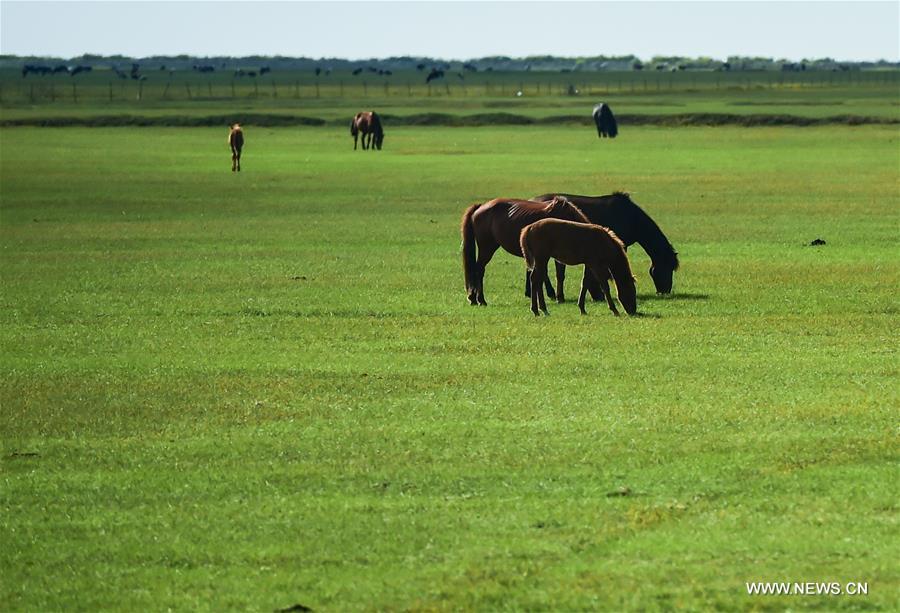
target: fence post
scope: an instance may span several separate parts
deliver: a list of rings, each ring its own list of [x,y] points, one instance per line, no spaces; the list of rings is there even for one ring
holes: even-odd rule
[[[113,99],[113,89],[112,82],[108,82],[108,87],[109,101],[111,102]],[[167,90],[168,88],[168,83],[166,89]]]
[[[77,85],[73,81],[72,86],[72,90],[73,100],[76,104],[77,102]]]
[[[191,86],[187,83],[185,83],[185,85],[189,100],[190,99],[192,99],[192,93],[190,87]]]
[[[272,79],[271,83],[273,91],[273,98],[277,98],[278,96],[276,83]]]

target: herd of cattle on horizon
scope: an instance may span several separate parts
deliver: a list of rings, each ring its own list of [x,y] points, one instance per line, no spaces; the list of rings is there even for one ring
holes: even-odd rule
[[[602,196],[588,196],[563,193],[547,193],[526,200],[498,198],[469,206],[463,214],[461,226],[463,265],[467,297],[471,305],[486,305],[483,282],[486,266],[499,248],[526,261],[525,293],[531,300],[531,309],[535,315],[548,314],[544,294],[560,303],[564,302],[565,266],[585,265],[578,303],[581,313],[585,314],[585,299],[588,292],[595,301],[605,300],[611,311],[618,316],[609,285],[610,278],[615,284],[618,301],[630,316],[637,312],[635,279],[627,256],[627,247],[637,242],[651,258],[650,275],[659,294],[669,294],[672,290],[674,273],[679,267],[678,254],[658,225],[624,191]],[[381,150],[384,142],[384,129],[379,115],[373,110],[356,113],[351,121],[350,130],[356,151],[360,135],[363,150]],[[617,123],[609,105],[601,103],[594,107],[592,114],[600,138],[615,138],[618,134]],[[239,171],[244,137],[242,127],[235,122],[229,130],[228,141],[232,154],[232,171]],[[551,258],[556,262],[556,289],[552,285],[547,270]]]

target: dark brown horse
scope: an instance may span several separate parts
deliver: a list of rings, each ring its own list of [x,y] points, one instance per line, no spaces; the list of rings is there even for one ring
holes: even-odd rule
[[[241,126],[236,123],[231,126],[227,140],[232,152],[232,172],[241,170],[240,165],[241,153],[244,142],[244,138]]]
[[[371,147],[381,151],[384,139],[384,133],[380,118],[374,111],[358,112],[351,122],[350,128],[350,132],[354,139],[354,150],[357,150],[357,140],[360,133],[362,134],[362,148],[365,150]]]
[[[545,219],[525,227],[520,233],[520,244],[527,268],[531,275],[531,308],[535,315],[539,315],[538,308],[548,315],[542,287],[546,277],[547,264],[551,258],[568,265],[585,264],[585,269],[578,305],[582,314],[586,314],[584,306],[587,289],[592,277],[601,287],[610,309],[615,315],[619,315],[611,296],[608,280],[611,276],[615,282],[619,301],[630,316],[636,314],[636,288],[623,243],[612,231],[602,226],[555,219]]]
[[[523,227],[540,220],[550,218],[562,219],[588,223],[587,218],[569,202],[562,198],[540,203],[525,200],[505,199],[495,199],[482,204],[475,204],[467,208],[462,218],[461,229],[464,272],[468,300],[473,305],[477,304],[486,305],[483,286],[485,268],[498,248],[502,247],[511,254],[522,258],[520,235]],[[553,298],[552,284],[547,280],[547,293]]]
[[[658,293],[667,294],[672,291],[674,271],[679,268],[678,254],[668,239],[651,217],[632,201],[628,193],[616,192],[610,195],[598,196],[588,196],[564,194],[545,194],[534,198],[535,201],[547,202],[561,196],[573,203],[591,222],[611,229],[627,247],[635,243],[639,244],[651,258],[651,266],[649,271]],[[565,274],[565,266],[557,262],[557,296],[560,300],[564,296],[563,285]],[[598,298],[594,288],[589,288],[593,297]]]

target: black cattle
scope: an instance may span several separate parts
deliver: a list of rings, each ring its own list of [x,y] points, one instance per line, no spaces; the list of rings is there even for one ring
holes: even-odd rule
[[[426,78],[426,83],[430,83],[431,81],[436,79],[443,78],[445,74],[443,70],[439,70],[433,67],[431,71]]]

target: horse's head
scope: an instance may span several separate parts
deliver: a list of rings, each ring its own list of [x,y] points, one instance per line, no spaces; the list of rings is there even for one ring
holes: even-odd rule
[[[673,251],[671,261],[660,262],[656,261],[652,262],[649,272],[653,280],[658,294],[667,294],[671,293],[673,285],[673,276],[674,272],[678,267],[677,253]]]
[[[621,277],[614,276],[618,299],[627,313],[630,315],[635,315],[637,311],[636,296],[636,286],[634,277],[622,275]]]
[[[610,233],[615,239],[618,244],[619,250],[618,255],[614,256],[610,264],[609,270],[615,282],[618,300],[629,315],[635,315],[637,311],[636,294],[636,281],[631,269],[624,246],[615,234],[610,231]]]
[[[654,282],[658,294],[667,294],[671,293],[673,284],[673,276],[674,270],[669,267],[651,265],[649,271],[650,275]]]
[[[383,145],[384,137],[384,131],[380,129],[375,132],[374,137],[374,145],[377,150],[381,150]]]

